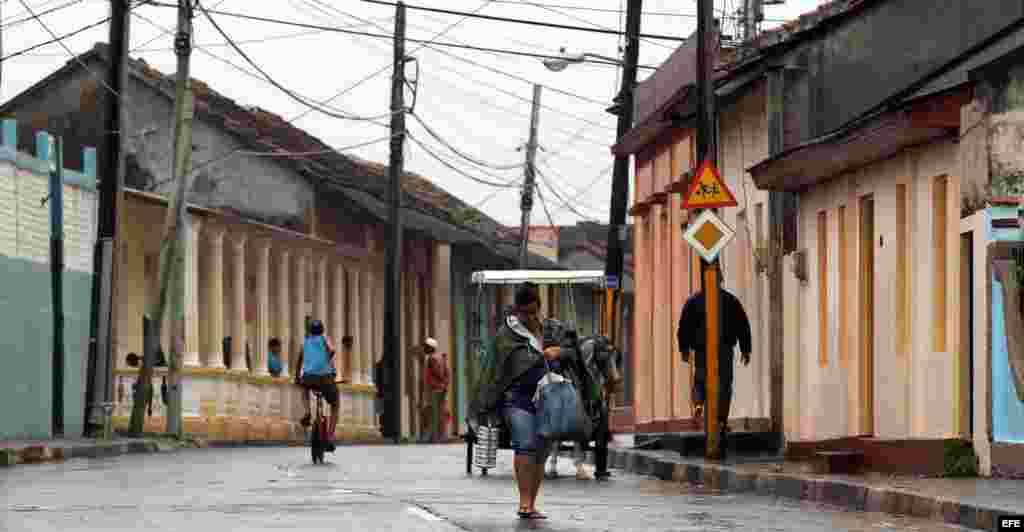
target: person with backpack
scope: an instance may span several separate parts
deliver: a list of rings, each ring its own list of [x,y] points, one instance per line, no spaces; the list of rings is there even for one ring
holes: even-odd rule
[[[519,495],[518,517],[529,520],[548,519],[534,507],[544,475],[543,468],[552,444],[539,434],[537,409],[533,399],[539,384],[549,370],[559,372],[560,346],[542,344],[543,324],[540,315],[540,289],[535,283],[525,282],[516,289],[514,312],[505,318],[495,340],[494,349],[494,371],[480,386],[479,394],[471,403],[468,411],[471,428],[475,420],[494,415],[502,416],[511,433],[511,442],[515,452],[514,467]]]
[[[336,381],[336,370],[334,366],[335,351],[330,339],[325,333],[325,327],[321,320],[315,319],[310,322],[309,333],[305,338],[298,360],[299,371],[296,375],[296,384],[303,387],[303,398],[305,414],[300,423],[307,428],[311,423],[310,390],[315,389],[319,391],[331,407],[331,415],[328,420],[327,451],[334,452],[335,448],[334,441],[335,433],[340,414],[339,390]]]

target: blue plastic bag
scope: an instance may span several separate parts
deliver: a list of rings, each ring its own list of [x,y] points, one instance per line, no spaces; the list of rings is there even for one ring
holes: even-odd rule
[[[538,433],[548,441],[586,441],[590,439],[592,431],[592,425],[589,418],[585,413],[583,402],[578,391],[571,381],[549,372],[545,379],[550,381],[541,385],[538,391]]]

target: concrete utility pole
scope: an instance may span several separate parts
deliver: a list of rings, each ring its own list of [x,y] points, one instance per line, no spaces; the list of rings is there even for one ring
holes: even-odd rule
[[[743,33],[744,42],[748,43],[756,36],[757,30],[757,23],[763,20],[763,8],[764,0],[744,0],[744,15],[743,19],[744,25],[744,35]]]
[[[536,170],[535,161],[538,145],[537,140],[539,120],[540,103],[542,88],[541,84],[534,84],[529,139],[526,148],[526,164],[524,168],[524,181],[521,199],[521,208],[522,214],[520,232],[520,240],[519,265],[520,269],[528,269],[528,249],[530,216],[533,204]]]
[[[384,436],[392,438],[395,444],[401,443],[402,433],[401,412],[401,337],[399,313],[401,306],[402,221],[401,217],[402,181],[404,158],[404,145],[406,133],[404,96],[406,55],[405,51],[406,9],[404,3],[399,1],[396,8],[391,103],[391,133],[389,170],[390,178],[390,205],[391,221],[387,252],[387,260],[383,348],[388,370],[386,386],[387,394],[386,414],[384,418]]]
[[[721,319],[719,262],[717,258],[712,262],[701,261],[702,291],[705,299],[706,327],[706,407],[705,411],[706,453],[707,459],[719,459],[721,455],[718,413],[719,402],[718,359]],[[713,0],[698,0],[698,26],[697,30],[698,48],[698,74],[697,85],[698,107],[697,152],[699,162],[715,164],[716,154],[714,119],[714,89],[712,76],[711,37],[714,30]]]
[[[116,283],[118,266],[117,233],[124,177],[125,160],[122,154],[122,126],[121,100],[126,82],[126,65],[129,28],[129,0],[111,0],[111,18],[109,34],[109,58],[107,86],[114,94],[105,94],[103,118],[103,141],[100,156],[100,167],[97,239],[93,260],[95,280],[93,286],[87,385],[85,436],[95,435],[101,431],[105,437],[110,437],[115,346],[114,327],[116,320]]]

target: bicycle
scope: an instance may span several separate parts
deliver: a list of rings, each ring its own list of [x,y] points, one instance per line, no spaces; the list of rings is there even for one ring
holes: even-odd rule
[[[315,405],[315,413],[310,428],[312,432],[310,438],[311,454],[313,464],[324,464],[324,457],[328,442],[327,436],[329,433],[327,425],[328,421],[327,417],[323,415],[324,405],[324,400],[321,391],[313,388],[308,391],[314,394]]]

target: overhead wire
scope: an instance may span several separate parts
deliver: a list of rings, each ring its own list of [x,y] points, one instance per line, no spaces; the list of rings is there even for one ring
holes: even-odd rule
[[[544,2],[537,2],[525,0],[493,0],[497,3],[513,5],[524,5],[537,7],[544,6],[572,10],[605,13],[616,13],[620,15],[624,13],[625,9],[621,7],[619,9],[601,8],[595,8],[575,5],[555,4]],[[664,11],[642,11],[641,14],[645,16],[657,16],[687,18],[696,18],[699,16],[695,13],[683,13]],[[764,19],[770,21],[784,22],[784,19]]]
[[[379,69],[369,74],[352,84],[331,96],[322,104],[330,103],[372,79],[391,68],[392,64],[389,62]],[[432,37],[431,41],[435,40],[446,34],[469,18],[464,16],[463,18],[451,24],[441,31]],[[490,4],[492,0],[486,0],[475,9],[478,11]],[[361,19],[353,17],[360,21],[379,28],[380,26],[366,19]],[[415,53],[427,45],[427,43],[422,43],[409,54]],[[300,119],[309,114],[308,112],[296,118],[296,120]]]
[[[86,0],[71,0],[71,1],[49,9],[47,9],[31,16],[25,17],[10,21],[4,21],[0,27],[5,30],[21,24],[27,22],[34,20],[38,17],[42,17],[62,10],[84,2]]]
[[[75,54],[64,42],[64,37],[59,37],[34,11],[25,0],[18,0],[25,9],[32,17],[67,53],[76,62],[92,77],[109,92],[116,97],[121,97],[105,80],[90,69],[81,59],[78,54]],[[147,1],[143,0],[136,7]]]
[[[278,82],[261,67],[243,50],[233,40],[220,26],[201,2],[196,1],[196,6],[228,44],[254,68],[267,79],[266,80],[294,100],[325,115],[338,119],[356,121],[371,121],[389,117],[398,112],[405,112],[405,110],[392,111],[378,116],[367,117],[350,114],[338,113],[309,101]]]
[[[485,180],[471,175],[456,167],[452,164],[442,158],[429,148],[412,134],[407,131],[406,136],[413,142],[429,155],[442,164],[451,170],[476,183],[489,186],[501,188],[513,188],[517,186],[518,179],[513,180],[508,182],[492,181]]]
[[[487,20],[522,24],[534,26],[589,32],[619,35],[620,31],[595,28],[590,28],[523,19],[474,14],[470,14],[471,17]],[[427,11],[451,15],[459,15],[466,16],[466,12],[435,8],[431,8],[406,4],[407,9]],[[683,42],[687,39],[675,36],[652,34],[640,34],[641,38],[657,39]],[[379,0],[361,0],[364,2],[375,4],[390,6],[398,5],[396,3]]]
[[[426,47],[437,53],[447,56],[460,62],[466,63],[491,72],[532,85],[539,83],[507,72],[460,56],[452,53],[446,50],[434,48],[428,44],[424,44],[420,49]],[[609,106],[609,102],[600,101],[590,98],[562,89],[543,84],[540,84],[545,88],[553,92],[605,107]],[[332,6],[328,6],[334,11],[354,19],[362,21],[368,20],[340,10]],[[387,29],[375,24],[380,29],[385,30]]]
[[[487,162],[468,154],[461,150],[445,139],[432,128],[416,113],[410,111],[409,115],[413,117],[427,133],[455,154],[479,166],[499,170],[511,170],[525,167],[525,162],[519,163],[501,165]]]
[[[539,8],[589,25],[598,28],[614,31],[624,40],[630,38],[625,33],[601,24],[599,24],[575,15],[561,11],[553,7],[544,6],[538,5]],[[659,42],[648,38],[640,37],[639,41],[670,50],[675,51],[676,47]]]
[[[550,183],[545,174],[538,169],[536,172],[537,176],[541,177],[541,182],[548,187],[548,188],[552,193],[561,203],[563,207],[584,220],[589,221],[598,221],[592,217],[579,212],[576,208],[558,194],[558,193]]]

